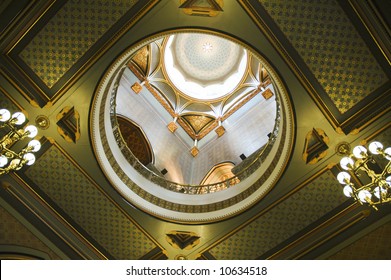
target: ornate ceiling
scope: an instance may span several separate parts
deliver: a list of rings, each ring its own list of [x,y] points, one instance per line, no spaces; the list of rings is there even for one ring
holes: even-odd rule
[[[38,137],[43,146],[34,165],[1,177],[0,206],[0,258],[77,259],[172,259],[180,258],[197,259],[391,259],[388,237],[391,220],[391,207],[386,206],[374,211],[345,197],[335,177],[339,170],[340,150],[375,139],[391,145],[390,107],[391,45],[388,13],[391,5],[385,1],[290,1],[282,0],[194,1],[165,0],[157,1],[94,1],[94,6],[87,1],[7,1],[0,2],[0,106],[12,111],[21,110],[26,113],[29,122],[40,127]],[[250,56],[247,64],[255,69],[251,75],[252,89],[269,80],[262,66],[270,66],[276,71],[292,105],[293,137],[288,161],[276,168],[280,175],[273,186],[246,209],[213,223],[203,222],[186,223],[160,218],[128,201],[114,188],[115,184],[100,166],[100,156],[94,152],[91,115],[92,105],[98,103],[97,94],[106,74],[121,55],[129,49],[139,50],[123,71],[137,70],[139,77],[125,85],[131,93],[141,98],[130,88],[137,80],[144,90],[166,94],[168,107],[164,107],[168,125],[178,111],[189,138],[200,135],[215,123],[218,117],[235,107],[233,103],[216,114],[208,102],[200,106],[184,102],[184,97],[157,82],[165,74],[149,77],[156,64],[148,53],[162,50],[163,40],[155,44],[153,38],[161,38],[173,30],[193,29],[224,34],[236,42],[241,42],[263,58],[265,63],[254,65]],[[152,200],[157,199],[130,183],[129,188]],[[211,169],[201,165],[185,172],[199,172],[205,175]],[[263,127],[263,122],[248,122],[248,129]],[[204,42],[202,51],[214,50],[214,43]],[[182,208],[168,202],[165,207],[181,212]],[[221,154],[223,150],[211,149],[206,154]],[[229,197],[218,206],[223,208],[231,202]],[[195,113],[195,107],[203,112],[202,117]],[[152,114],[146,113],[140,117],[147,119]],[[198,212],[206,204],[200,202]],[[149,45],[145,45],[147,38],[152,38]],[[246,146],[252,144],[242,137]],[[148,83],[141,84],[148,75]],[[148,137],[152,145],[155,137]],[[242,164],[252,160],[249,156]],[[220,139],[229,136],[227,131]],[[198,57],[194,63],[203,62]],[[256,185],[248,184],[250,190]]]

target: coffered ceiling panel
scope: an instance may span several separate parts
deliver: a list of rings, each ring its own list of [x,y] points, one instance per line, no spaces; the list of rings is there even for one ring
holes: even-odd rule
[[[279,204],[243,228],[242,230],[225,240],[209,251],[216,259],[255,259],[290,237],[295,233],[303,229],[323,216],[346,200],[341,193],[340,186],[332,172],[328,170],[304,187],[291,195]]]
[[[303,82],[335,127],[341,127],[345,134],[362,125],[378,114],[382,114],[388,108],[381,103],[391,101],[386,98],[390,93],[391,83],[391,68],[389,64],[385,63],[383,54],[363,25],[359,20],[352,7],[348,4],[332,0],[322,1],[248,0],[250,1],[241,1],[247,9],[255,13],[254,18],[260,27],[267,31],[277,47],[299,77],[301,77]],[[380,108],[370,107],[374,101]],[[363,110],[368,110],[368,112],[362,115]],[[364,122],[358,118],[365,118]]]
[[[8,246],[7,249],[3,247],[0,250],[0,258],[4,260],[8,256],[12,259],[16,257],[15,255],[19,255],[20,258],[41,258],[46,255],[48,257],[52,259],[59,259],[59,257],[37,237],[26,227],[14,217],[5,209],[2,207],[0,207],[0,217],[1,221],[0,226],[0,247],[5,244],[12,244],[12,246]],[[39,252],[37,256],[32,254],[33,250]]]
[[[91,1],[81,1],[71,0],[66,2],[60,1],[51,1],[41,8],[41,13],[38,18],[33,19],[29,26],[19,26],[18,41],[13,38],[5,38],[10,42],[5,51],[6,59],[3,63],[7,66],[8,75],[13,75],[21,79],[16,82],[23,83],[33,96],[28,96],[42,107],[49,101],[54,101],[58,99],[64,89],[72,83],[77,76],[86,70],[85,64],[89,65],[104,53],[101,50],[105,50],[119,38],[115,36],[129,29],[136,19],[148,11],[157,1],[143,1],[131,0],[109,1],[105,0]],[[42,2],[36,1],[33,6],[42,6]]]
[[[391,259],[391,243],[389,240],[391,233],[391,222],[389,222],[384,225],[376,229],[343,249],[329,258],[335,260],[360,260],[364,259],[369,260],[387,260]]]
[[[98,247],[103,246],[112,257],[118,259],[136,259],[140,258],[157,246],[146,236],[146,235],[133,221],[130,217],[126,214],[115,204],[108,197],[91,178],[84,174],[76,164],[62,152],[58,146],[54,145],[50,145],[31,168],[26,171],[26,176],[31,180],[34,185],[39,186],[39,192],[49,200],[47,202],[60,212],[69,216],[69,222],[77,228],[81,227],[91,238],[92,243],[98,243]]]

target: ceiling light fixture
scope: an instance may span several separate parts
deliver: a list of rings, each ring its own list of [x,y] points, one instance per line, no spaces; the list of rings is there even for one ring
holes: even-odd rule
[[[368,204],[375,209],[378,210],[377,205],[389,202],[391,202],[391,147],[384,149],[382,143],[375,141],[369,144],[368,149],[363,146],[356,146],[352,151],[351,155],[343,157],[340,161],[340,165],[342,169],[347,170],[341,172],[337,175],[337,179],[341,184],[345,185],[343,189],[344,194],[348,197],[352,197],[361,204]],[[366,175],[370,182],[362,186],[356,186],[351,180],[351,174],[359,176]]]
[[[33,138],[38,134],[38,129],[33,125],[27,125],[24,129],[19,127],[27,120],[23,113],[19,112],[12,114],[6,109],[0,109],[0,126],[2,138],[0,138],[0,175],[6,174],[12,171],[18,170],[25,165],[32,165],[35,161],[35,157],[33,153],[38,151],[41,147],[39,140],[32,140],[19,152],[15,152],[9,148],[19,141],[27,137]]]

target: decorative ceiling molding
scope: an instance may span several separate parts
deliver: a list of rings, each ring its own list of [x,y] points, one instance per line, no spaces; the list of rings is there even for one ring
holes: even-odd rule
[[[73,107],[65,106],[56,117],[57,123],[57,130],[60,135],[68,142],[72,143],[76,143],[77,141],[80,137],[80,114]]]
[[[275,95],[270,88],[271,82],[269,74],[261,61],[256,58],[253,54],[247,54],[248,61],[246,70],[240,82],[233,91],[229,92],[222,98],[215,100],[197,100],[188,96],[180,91],[169,79],[165,69],[163,55],[166,44],[170,36],[168,36],[158,40],[163,43],[158,43],[154,49],[154,41],[148,45],[148,58],[146,58],[146,45],[137,51],[127,65],[129,69],[140,81],[135,83],[131,86],[132,90],[136,93],[140,93],[143,87],[147,89],[153,96],[172,117],[174,121],[167,124],[168,128],[172,132],[176,131],[176,123],[181,126],[192,140],[200,140],[217,128],[218,137],[224,136],[225,129],[220,125],[257,95],[261,92],[266,101]],[[210,115],[212,121],[205,123],[199,127],[201,115]],[[143,69],[148,69],[149,73],[145,73],[139,66],[140,60],[149,62]],[[196,122],[194,116],[190,121],[188,115],[199,116]],[[152,68],[150,65],[150,60],[154,60],[156,65]],[[168,95],[168,91],[176,96],[171,98]]]
[[[387,98],[391,93],[391,66],[384,61],[384,56],[368,30],[363,25],[350,5],[346,2],[328,2],[321,6],[318,2],[308,3],[293,1],[273,1],[239,0],[239,2],[265,34],[297,76],[337,132],[346,134],[359,131],[390,110],[391,99]]]
[[[313,128],[307,135],[305,139],[303,158],[303,159],[306,163],[307,164],[314,164],[316,163],[327,155],[328,145],[330,141],[329,138],[323,130],[319,128]]]
[[[26,18],[32,17],[28,11],[40,9],[40,14],[35,14],[35,18],[26,24],[23,18],[12,26],[19,32],[15,38],[14,30],[12,36],[4,38],[4,42],[2,51],[3,57],[1,71],[10,81],[17,86],[30,103],[41,107],[50,106],[57,101],[76,80],[126,32],[146,13],[159,2],[158,0],[144,1],[115,1],[99,0],[101,5],[91,5],[85,2],[71,0],[66,2],[60,1],[47,1],[44,6],[38,1],[34,2],[33,7],[26,7]],[[90,32],[83,32],[87,27]],[[5,34],[11,33],[7,29]],[[15,76],[19,80],[14,80]]]
[[[166,239],[169,244],[173,247],[177,249],[186,250],[190,250],[192,249],[200,243],[200,236],[193,232],[181,231],[172,231],[166,234]]]
[[[223,8],[223,0],[180,0],[181,5],[178,7],[183,10],[185,14],[197,16],[207,16],[212,17],[216,16],[221,12],[223,11],[222,6]]]
[[[39,157],[34,165],[29,167],[23,174],[27,179],[35,192],[39,194],[44,203],[61,215],[67,223],[90,243],[92,247],[101,251],[106,258],[125,259],[138,259],[157,246],[150,237],[121,206],[114,201],[110,197],[56,142],[45,146],[43,154]]]

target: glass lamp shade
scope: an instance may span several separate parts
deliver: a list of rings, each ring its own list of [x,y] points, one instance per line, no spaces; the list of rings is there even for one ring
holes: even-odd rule
[[[341,172],[337,175],[337,179],[341,184],[345,184],[350,182],[350,180],[351,176],[346,172]]]
[[[11,116],[10,112],[6,109],[0,109],[0,120],[1,122],[5,122],[9,120]]]
[[[379,142],[378,141],[374,141],[369,144],[368,148],[372,154],[379,154],[379,150],[380,152],[383,148],[383,145]]]
[[[386,183],[390,186],[391,186],[391,176],[387,176],[389,177],[385,178]]]
[[[340,166],[345,170],[351,170],[353,168],[354,164],[354,160],[352,158],[348,157],[343,157],[340,161]]]
[[[384,194],[388,191],[387,190],[382,188],[379,186],[374,189],[374,194],[379,200],[380,198],[380,193],[382,193]]]
[[[12,117],[13,119],[17,119],[16,120],[15,124],[18,125],[20,125],[24,123],[26,119],[25,115],[21,112],[17,112],[13,114]]]
[[[30,153],[28,153],[24,155],[23,158],[23,159],[27,161],[26,163],[27,165],[31,165],[34,164],[35,160],[35,158],[34,154]]]
[[[384,155],[386,159],[391,160],[391,147],[389,147],[384,150]]]
[[[4,167],[8,162],[8,158],[2,155],[0,157],[0,167]]]
[[[41,147],[41,143],[37,140],[31,140],[28,144],[28,147],[32,150],[30,151],[35,152],[39,151]]]
[[[350,197],[352,197],[353,191],[352,187],[348,185],[346,185],[343,189],[343,194],[344,192],[345,196]]]
[[[38,134],[38,129],[33,125],[29,125],[25,128],[25,132],[26,132],[28,137],[33,138]]]
[[[353,155],[357,158],[361,158],[359,159],[366,157],[367,155],[367,149],[363,146],[357,146],[353,149]]]
[[[365,199],[370,199],[372,195],[371,194],[368,190],[361,190],[360,192],[359,190],[358,196],[360,200],[364,203],[367,203],[367,200]]]

